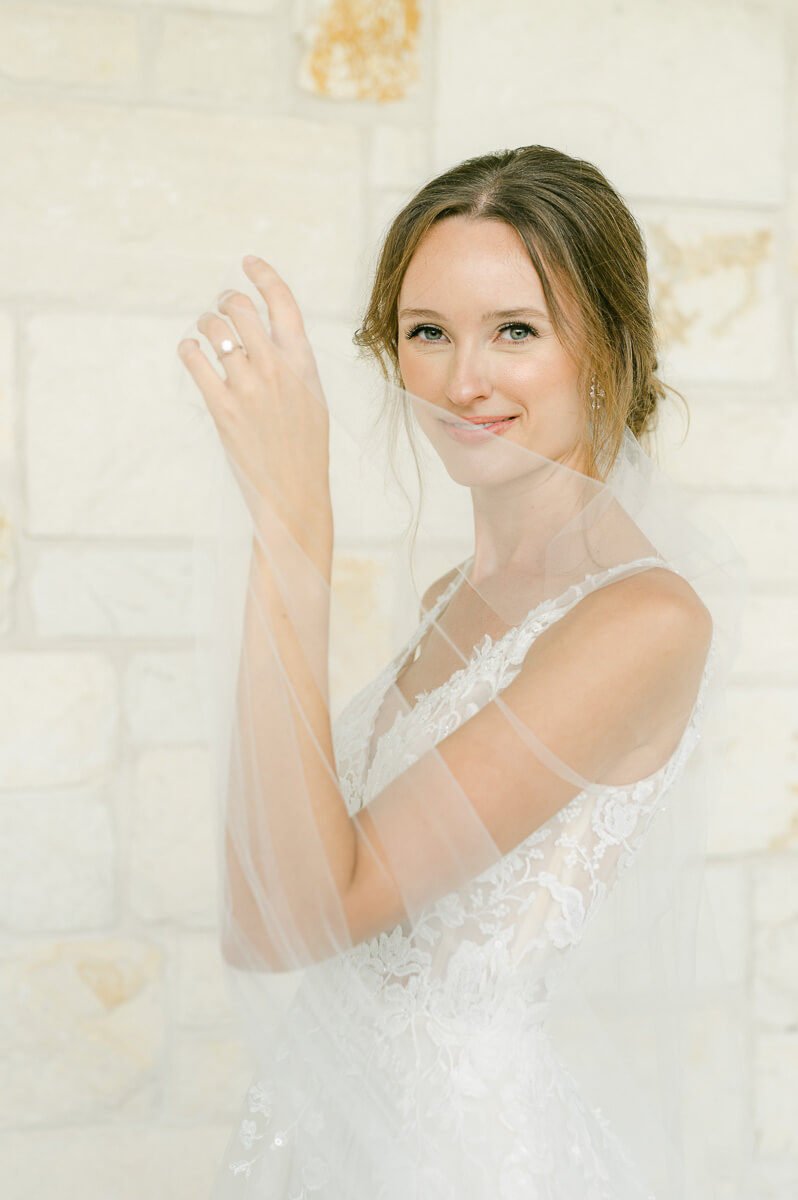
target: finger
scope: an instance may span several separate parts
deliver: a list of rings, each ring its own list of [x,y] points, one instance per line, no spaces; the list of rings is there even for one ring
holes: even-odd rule
[[[267,303],[272,338],[276,343],[285,345],[293,341],[306,338],[304,325],[300,311],[292,292],[287,284],[272,266],[256,256],[246,256],[243,261],[245,271]]]
[[[262,362],[274,353],[274,345],[252,300],[244,294],[233,290],[229,290],[220,294],[217,300],[219,311],[233,324],[248,355],[254,362]]]
[[[205,355],[196,339],[188,338],[180,341],[177,348],[178,354],[205,398],[211,410],[222,400],[224,393],[224,383]]]
[[[197,320],[197,328],[210,342],[217,356],[229,382],[234,383],[242,379],[250,366],[245,350],[235,333],[224,319],[217,314],[206,312]]]

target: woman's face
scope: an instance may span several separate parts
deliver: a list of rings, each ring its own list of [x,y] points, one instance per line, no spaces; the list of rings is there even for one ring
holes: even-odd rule
[[[577,470],[581,469],[586,402],[577,389],[578,364],[572,360],[555,333],[548,314],[540,279],[517,232],[506,223],[456,216],[437,222],[418,246],[405,273],[398,302],[398,357],[405,390],[427,403],[413,405],[416,417],[454,479],[466,485],[500,483],[518,469],[535,464],[534,458],[502,447],[508,441]],[[450,422],[491,417],[513,419],[489,432],[461,432]]]

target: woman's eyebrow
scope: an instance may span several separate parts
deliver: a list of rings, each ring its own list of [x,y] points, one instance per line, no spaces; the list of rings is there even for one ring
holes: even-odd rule
[[[548,319],[548,315],[540,310],[529,307],[521,307],[512,309],[490,311],[482,315],[483,322],[499,319],[509,319],[521,316],[531,316],[537,318]],[[401,316],[422,317],[442,319],[442,314],[430,309],[412,308],[403,308],[397,315]]]

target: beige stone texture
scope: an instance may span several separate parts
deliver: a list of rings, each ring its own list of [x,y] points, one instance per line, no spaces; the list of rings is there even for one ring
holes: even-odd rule
[[[798,626],[795,596],[788,593],[781,595],[755,593],[748,597],[742,631],[742,639],[739,657],[735,667],[735,676],[757,682],[792,683],[798,710]]]
[[[798,855],[783,854],[754,864],[754,915],[756,923],[756,934],[754,948],[754,1002],[756,1020],[759,1028],[786,1031],[793,1028],[798,1007]]]
[[[299,86],[304,90],[320,96],[337,99],[373,100],[383,104],[400,100],[411,92],[419,77],[419,38],[421,15],[419,0],[383,0],[378,6],[367,0],[313,0],[304,7],[308,14],[307,25],[300,31],[304,48],[298,75]]]
[[[798,581],[798,555],[784,554],[784,546],[798,545],[798,495],[720,491],[701,494],[700,501],[712,519],[728,532],[744,558],[745,570],[752,587],[783,587],[794,588]]]
[[[793,1161],[788,1160],[786,1156],[759,1157],[755,1165],[752,1197],[756,1200],[793,1200],[798,1191],[798,1169]]]
[[[193,638],[195,630],[191,608],[193,571],[192,552],[176,546],[160,549],[136,549],[131,547],[55,545],[41,549],[31,573],[29,587],[32,614],[37,634],[43,638],[71,637],[127,640],[144,637]]]
[[[111,937],[100,939],[5,945],[0,958],[0,991],[3,1020],[0,1026],[0,1127],[11,1128],[107,1119],[138,1120],[156,1115],[160,1090],[159,1073],[164,1044],[163,955],[157,946],[134,938]]]
[[[239,1038],[180,1034],[173,1048],[167,1087],[168,1095],[167,1104],[171,1119],[188,1121],[228,1117],[232,1123],[253,1079],[253,1066],[248,1049]]]
[[[74,790],[57,793],[22,792],[0,797],[0,860],[4,865],[0,877],[0,910],[5,927],[21,932],[89,929],[111,925],[116,916],[115,883],[118,866],[113,814],[109,796],[97,792]]]
[[[100,1196],[115,1200],[139,1200],[169,1196],[169,1200],[199,1200],[208,1196],[230,1134],[229,1123],[158,1124],[155,1119],[143,1125],[140,1121],[124,1126],[103,1121],[93,1125],[11,1132],[0,1136],[0,1173],[4,1186],[4,1200],[27,1200],[57,1196],[61,1200],[99,1200]]]
[[[275,46],[271,28],[266,21],[204,12],[164,13],[161,39],[155,62],[158,96],[173,99],[205,98],[219,105],[235,100],[253,109],[268,104],[275,96]]]
[[[14,379],[16,362],[15,347],[15,323],[10,313],[0,311],[0,464],[6,467],[13,467],[15,459],[15,441],[17,422],[17,399],[15,395]]]
[[[31,534],[52,537],[63,535],[191,536],[208,527],[207,488],[218,441],[206,404],[176,352],[186,328],[184,320],[96,313],[34,316],[25,329],[30,358],[26,399],[26,465],[28,489],[28,529]]]
[[[19,82],[80,87],[101,90],[129,88],[135,80],[138,67],[138,33],[135,11],[114,11],[102,6],[83,4],[43,4],[15,3],[7,1],[0,6],[0,74],[7,79]]]
[[[370,182],[377,189],[415,189],[427,170],[427,143],[417,128],[386,122],[380,122],[373,125],[370,172]]]
[[[229,1023],[235,1018],[225,975],[226,966],[222,957],[219,938],[216,933],[182,932],[170,939],[170,958],[175,962],[178,1022],[186,1027],[215,1026]]]
[[[798,709],[793,688],[752,685],[730,687],[724,740],[720,748],[724,778],[722,794],[713,798],[714,815],[709,844],[710,853],[747,855],[758,852],[785,852],[798,848]]]
[[[392,622],[391,570],[388,562],[375,555],[336,554],[333,566],[331,612],[331,644],[334,649],[330,664],[330,695],[336,698],[332,708],[333,720],[349,699],[372,679],[391,656]]]
[[[794,1119],[794,1088],[798,1065],[798,1034],[793,1027],[790,1031],[761,1033],[756,1037],[755,1052],[755,1131],[758,1154],[789,1155],[794,1159],[798,1153],[798,1128]]]
[[[132,107],[5,97],[0,102],[0,161],[15,161],[14,189],[6,195],[0,241],[5,287],[20,295],[44,295],[74,304],[111,301],[116,308],[135,302],[153,312],[175,304],[193,312],[198,304],[213,304],[219,291],[243,281],[239,260],[248,251],[264,255],[287,278],[306,307],[324,313],[347,311],[352,283],[352,265],[360,250],[361,210],[357,129],[349,125],[293,117],[146,105]]]
[[[748,399],[711,397],[697,390],[686,393],[690,414],[690,428],[686,435],[682,404],[669,403],[663,407],[661,424],[658,432],[659,462],[668,475],[676,481],[689,487],[712,489],[730,488],[746,495],[747,488],[760,493],[796,492],[796,472],[793,448],[798,442],[798,403],[760,398],[754,394]]]
[[[97,653],[42,652],[32,653],[4,652],[0,674],[0,727],[4,732],[0,753],[0,790],[7,792],[30,788],[56,788],[91,782],[107,777],[112,767],[119,734],[117,688],[113,669],[105,657]]]
[[[597,1],[591,4],[589,22],[579,0],[547,7],[543,24],[537,5],[519,3],[502,12],[503,35],[487,35],[495,28],[496,8],[492,0],[441,0],[433,68],[436,90],[433,169],[441,170],[469,156],[506,147],[543,143],[596,163],[625,195],[749,204],[779,204],[783,197],[786,75],[782,19],[770,5],[750,5],[739,0],[675,0]]]
[[[660,376],[677,387],[688,382],[746,385],[767,384],[775,378],[782,366],[784,344],[777,285],[778,244],[776,222],[764,214],[709,208],[686,210],[639,205],[634,208],[647,244],[651,297],[658,334],[661,341]]]
[[[215,928],[217,923],[217,875],[213,833],[215,814],[212,809],[205,753],[200,750],[189,748],[153,750],[141,753],[135,774],[130,831],[129,895],[131,909],[136,918],[148,922],[170,922],[190,928]]]
[[[132,656],[124,673],[122,685],[123,702],[129,736],[134,745],[199,742],[204,736],[202,698],[198,692],[198,665],[194,652],[179,652],[172,653],[140,653]]]

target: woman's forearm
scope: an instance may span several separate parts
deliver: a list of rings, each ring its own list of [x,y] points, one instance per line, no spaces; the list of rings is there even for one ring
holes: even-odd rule
[[[298,966],[297,957],[327,956],[333,949],[323,943],[341,915],[337,905],[354,873],[355,831],[342,797],[335,766],[328,697],[329,593],[333,535],[324,534],[304,549],[282,529],[272,536],[255,535],[251,557],[238,684],[226,830],[226,859],[230,929],[224,932],[225,951],[231,961],[252,957],[254,946],[271,970]],[[290,944],[291,928],[300,939],[300,947]],[[236,945],[244,941],[246,954]]]

